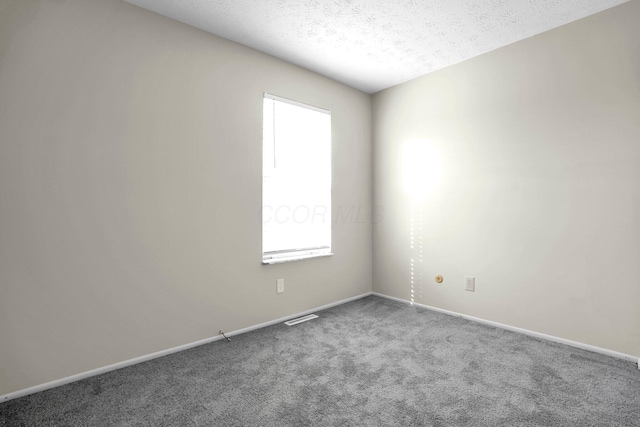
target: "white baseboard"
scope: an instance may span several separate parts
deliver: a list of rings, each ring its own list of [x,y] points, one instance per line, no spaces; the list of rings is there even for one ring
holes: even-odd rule
[[[616,358],[631,361],[635,363],[640,363],[639,357],[626,354],[598,347],[549,335],[521,328],[462,314],[455,312],[426,305],[379,293],[375,292],[371,294],[387,299],[424,308],[429,310],[438,312],[476,322],[519,333],[546,340],[602,354]]]
[[[84,379],[154,359],[213,342],[223,339],[222,334],[212,337],[168,349],[145,355],[81,373],[24,389],[13,392],[0,396],[0,403],[67,384]],[[372,295],[372,291],[363,294],[338,301],[298,313],[238,330],[224,333],[229,337],[244,333],[269,326],[339,305],[343,304]]]

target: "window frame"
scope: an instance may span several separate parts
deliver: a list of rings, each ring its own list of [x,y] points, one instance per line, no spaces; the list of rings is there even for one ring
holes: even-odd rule
[[[331,256],[335,254],[332,252],[333,238],[332,203],[333,193],[332,178],[332,115],[330,110],[325,109],[268,93],[264,91],[263,96],[263,119],[262,154],[261,159],[263,163],[262,168],[262,189],[261,193],[262,201],[262,207],[261,218],[262,222],[261,233],[261,239],[262,265],[268,265]],[[266,99],[291,105],[324,114],[329,116],[329,193],[329,210],[328,214],[329,220],[329,246],[324,246],[297,248],[268,251],[265,252],[264,242],[265,224],[264,220],[265,200],[265,140],[266,142],[264,125],[265,119],[265,101]]]

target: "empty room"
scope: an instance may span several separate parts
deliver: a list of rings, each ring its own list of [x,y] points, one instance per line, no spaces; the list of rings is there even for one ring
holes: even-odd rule
[[[0,0],[0,425],[157,426],[640,426],[640,2],[636,0],[397,1],[333,0]]]

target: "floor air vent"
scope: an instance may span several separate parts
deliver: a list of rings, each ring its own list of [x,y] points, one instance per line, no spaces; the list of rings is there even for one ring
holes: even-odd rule
[[[309,314],[311,315],[308,315],[297,318],[284,322],[286,325],[291,326],[310,320],[320,317],[314,314]]]

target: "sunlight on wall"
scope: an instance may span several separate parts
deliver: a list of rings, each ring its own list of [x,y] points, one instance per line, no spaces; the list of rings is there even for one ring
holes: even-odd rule
[[[442,182],[442,156],[439,149],[433,142],[421,139],[414,139],[408,141],[403,144],[402,153],[402,164],[403,186],[409,195],[412,202],[422,201],[425,197],[438,191]]]
[[[438,192],[442,183],[442,156],[439,149],[433,142],[422,139],[414,139],[404,142],[402,149],[402,165],[403,187],[408,194],[410,206],[410,302],[415,303],[417,293],[422,285],[423,273],[423,206],[426,198]]]
[[[422,270],[421,266],[423,262],[423,236],[422,205],[421,203],[416,206],[412,202],[410,209],[410,247],[411,251],[410,266],[410,300],[412,304],[415,302],[417,289],[422,283]]]

